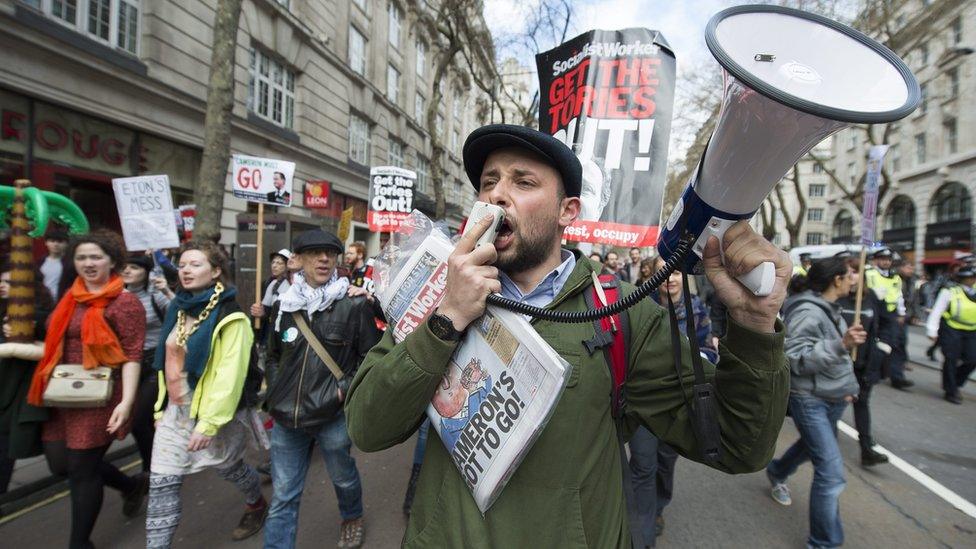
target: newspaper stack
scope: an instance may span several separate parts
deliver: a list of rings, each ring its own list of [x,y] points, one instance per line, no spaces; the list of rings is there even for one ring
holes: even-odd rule
[[[555,408],[570,372],[570,367],[538,334],[523,316],[490,306],[484,316],[470,326],[452,358],[447,372],[427,411],[431,424],[442,440],[470,490],[480,511],[484,514],[498,496],[543,429]],[[447,260],[454,247],[446,237],[435,229],[413,250],[399,250],[409,259],[399,262],[399,270],[387,274],[391,282],[381,289],[380,298],[397,343],[423,323],[440,302],[447,280]]]

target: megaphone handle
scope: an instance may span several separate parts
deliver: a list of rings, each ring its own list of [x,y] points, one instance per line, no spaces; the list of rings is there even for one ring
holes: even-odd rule
[[[775,281],[775,266],[773,262],[764,262],[749,272],[735,278],[756,296],[768,296],[772,292]],[[724,264],[724,250],[721,246],[725,231],[738,221],[713,217],[695,243],[693,249],[698,256],[702,258],[705,245],[711,236],[715,236],[720,244],[720,251]]]

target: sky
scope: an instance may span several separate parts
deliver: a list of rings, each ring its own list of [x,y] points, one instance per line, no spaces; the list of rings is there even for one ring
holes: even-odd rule
[[[704,28],[709,18],[723,8],[749,2],[723,0],[586,0],[573,2],[577,27],[570,37],[591,29],[611,30],[630,27],[643,27],[661,31],[674,50],[678,64],[679,76],[683,66],[693,66],[698,62],[710,59],[704,40]],[[519,28],[511,26],[523,20],[512,16],[528,5],[536,2],[506,0],[485,0],[485,18],[493,33],[515,32]]]

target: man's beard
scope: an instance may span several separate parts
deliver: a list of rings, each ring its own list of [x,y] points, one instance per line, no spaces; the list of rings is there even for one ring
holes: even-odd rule
[[[559,239],[562,231],[556,231],[551,234],[545,234],[530,238],[520,232],[516,233],[517,238],[514,240],[510,257],[502,257],[505,252],[501,252],[494,265],[503,272],[510,275],[527,271],[539,265],[546,260],[555,240]]]

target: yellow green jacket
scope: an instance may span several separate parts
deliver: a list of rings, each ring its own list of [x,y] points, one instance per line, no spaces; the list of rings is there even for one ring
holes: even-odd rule
[[[254,335],[247,316],[234,306],[234,311],[220,319],[213,333],[208,361],[193,393],[190,411],[190,417],[197,420],[195,431],[203,435],[212,436],[216,435],[220,428],[231,420],[236,413],[242,394],[247,374]],[[158,372],[159,387],[158,396],[155,407],[155,417],[157,421],[162,415],[167,395],[164,370]],[[164,344],[167,334],[161,334],[160,344]]]

